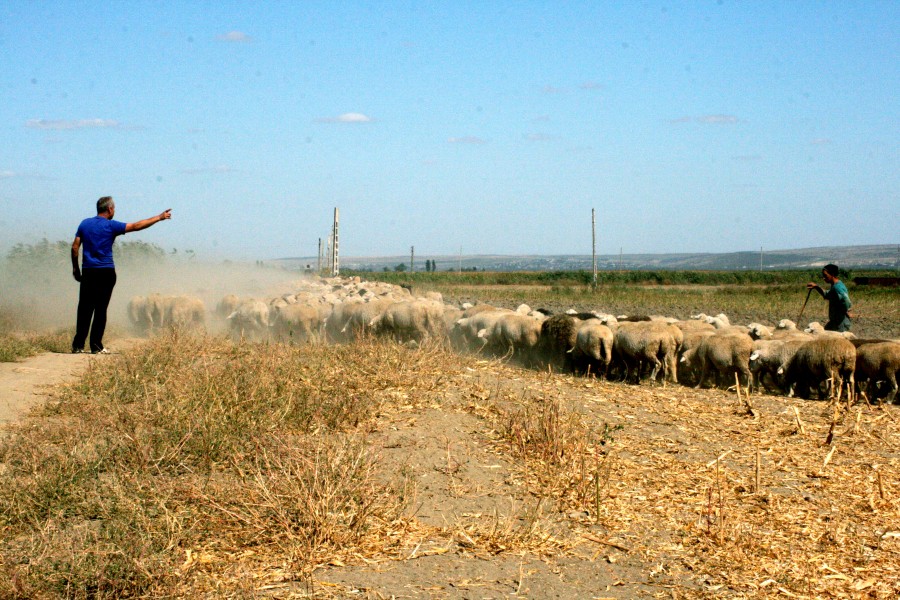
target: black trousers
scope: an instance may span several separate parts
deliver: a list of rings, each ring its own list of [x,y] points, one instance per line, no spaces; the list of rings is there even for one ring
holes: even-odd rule
[[[116,270],[111,268],[94,269],[88,268],[82,270],[82,278],[80,284],[79,300],[77,312],[76,331],[72,344],[73,350],[83,350],[90,330],[90,351],[96,352],[104,348],[102,341],[107,321],[107,310],[116,281]]]

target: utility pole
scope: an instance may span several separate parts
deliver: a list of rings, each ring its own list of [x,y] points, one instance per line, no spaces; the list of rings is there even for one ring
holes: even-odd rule
[[[761,273],[763,270],[763,248],[761,245],[760,252],[760,265],[759,269]]]
[[[321,237],[318,240],[318,246],[317,267],[317,271],[316,269],[317,274],[321,274],[322,270],[323,250],[323,241]]]
[[[332,234],[333,239],[332,248],[332,270],[331,272],[332,276],[338,276],[340,271],[339,262],[339,238],[338,234],[339,226],[339,209],[335,206],[334,211],[333,233]]]
[[[596,248],[596,232],[595,209],[592,208],[591,213],[592,235],[592,284],[595,288],[597,284],[597,271]]]
[[[411,246],[410,255],[410,273],[414,272],[414,246]]]
[[[462,246],[460,246],[459,256],[458,271],[460,274],[462,271],[462,266],[461,268],[462,258]]]
[[[339,211],[337,207],[334,207],[334,212],[332,251],[332,276],[338,276],[340,271],[339,260],[339,237],[338,233],[339,229]]]

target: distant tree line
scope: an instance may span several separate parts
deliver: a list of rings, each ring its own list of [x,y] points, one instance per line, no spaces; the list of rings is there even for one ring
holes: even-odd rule
[[[59,268],[68,275],[71,267],[71,242],[67,241],[50,242],[46,238],[34,244],[18,243],[7,252],[3,268],[13,275],[41,272]],[[139,240],[134,241],[120,241],[115,244],[115,259],[117,264],[161,264],[167,260],[167,252],[158,245]],[[183,253],[189,260],[195,256],[193,250],[187,250]],[[179,251],[174,248],[170,254],[174,257]]]
[[[392,268],[388,266],[382,267],[382,272],[389,273],[389,272],[404,273],[409,270],[409,266],[405,263],[399,263]],[[425,264],[425,273],[433,273],[438,271],[436,261],[430,259],[426,259]],[[366,268],[352,269],[350,271],[364,273],[373,272],[372,267],[364,267]],[[463,268],[462,271],[467,272],[473,272],[478,271],[478,267],[474,267]],[[449,272],[457,272],[457,269],[451,267],[446,270]]]

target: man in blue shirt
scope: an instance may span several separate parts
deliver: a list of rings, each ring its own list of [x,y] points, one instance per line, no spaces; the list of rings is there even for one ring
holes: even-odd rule
[[[74,279],[80,282],[79,300],[77,312],[76,332],[72,345],[72,353],[82,353],[90,331],[90,349],[92,353],[107,353],[102,343],[107,317],[107,310],[116,281],[116,276],[113,258],[113,244],[117,236],[147,228],[160,221],[171,218],[171,209],[152,217],[132,223],[125,223],[113,220],[115,207],[112,197],[106,196],[97,200],[97,216],[83,220],[77,230],[71,253]],[[81,270],[78,261],[79,250],[83,251]]]
[[[832,286],[826,293],[822,287],[813,282],[807,284],[807,289],[814,289],[829,303],[828,312],[829,319],[824,328],[829,331],[848,332],[851,326],[850,313],[851,303],[847,287],[839,278],[839,268],[833,264],[829,264],[824,267],[822,272],[824,280]]]

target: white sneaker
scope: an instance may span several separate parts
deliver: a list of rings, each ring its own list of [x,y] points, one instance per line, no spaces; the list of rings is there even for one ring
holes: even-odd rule
[[[92,354],[110,354],[110,352],[108,349],[104,348],[98,351],[93,351]]]

